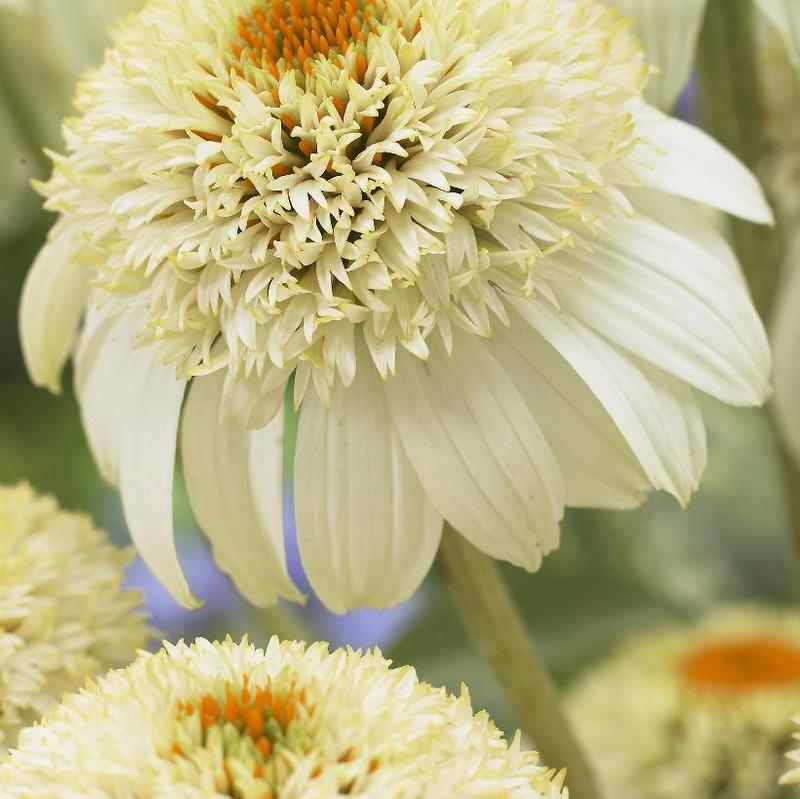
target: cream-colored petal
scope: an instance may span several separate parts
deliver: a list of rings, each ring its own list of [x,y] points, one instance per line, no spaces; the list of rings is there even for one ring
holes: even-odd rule
[[[651,485],[637,459],[602,404],[559,353],[514,313],[511,329],[499,328],[490,343],[491,349],[528,404],[554,454],[564,478],[567,505],[584,507],[631,508],[641,504]]]
[[[799,234],[794,241],[784,266],[784,276],[778,297],[771,334],[775,362],[774,369],[774,410],[785,444],[800,465],[800,238]]]
[[[544,557],[558,545],[565,490],[556,459],[523,397],[486,345],[473,335],[455,332],[452,357],[447,356],[440,344],[434,344],[429,362],[422,362],[406,353],[398,359],[397,376],[385,382],[392,418],[399,431],[402,443],[431,501],[456,529],[487,554],[535,571]]]
[[[325,408],[314,391],[308,394],[302,406],[296,455],[295,488],[297,534],[304,567],[318,596],[335,613],[366,606],[381,608],[397,604],[412,595],[431,567],[441,536],[443,518],[428,499],[403,449],[391,419],[380,377],[370,364],[364,348],[356,377],[351,387],[336,386],[331,393],[330,408]]]
[[[77,354],[76,385],[83,422],[92,451],[104,477],[120,489],[126,522],[135,545],[147,565],[176,599],[186,607],[198,606],[179,564],[175,547],[173,525],[173,488],[176,442],[180,412],[187,382],[176,378],[174,369],[156,364],[154,347],[134,347],[134,334],[139,325],[139,317],[129,313],[113,319],[92,313]]]
[[[654,189],[640,188],[626,189],[626,194],[635,208],[637,215],[643,215],[703,248],[722,267],[726,268],[727,276],[747,288],[746,280],[740,264],[732,247],[721,231],[724,226],[725,218],[723,213],[686,199]]]
[[[800,67],[800,3],[796,0],[755,0],[760,9],[769,19],[781,34],[784,40],[790,57],[795,66]]]
[[[644,185],[706,204],[747,220],[764,224],[772,224],[774,219],[758,180],[738,159],[703,131],[685,122],[665,116],[652,107],[643,106],[636,109],[635,116],[643,139],[659,148],[662,153],[654,155],[648,147],[640,146],[635,154],[650,166],[640,170],[640,176]]]
[[[720,263],[702,245],[674,232],[643,213],[634,218],[609,220],[606,233],[595,242],[591,253],[576,251],[559,253],[556,257],[581,277],[577,280],[554,283],[553,290],[562,309],[620,346],[722,401],[736,405],[761,405],[768,395],[771,358],[766,334],[745,286],[739,280],[731,280],[730,267]]]
[[[120,403],[131,402],[135,381],[135,374],[124,366],[133,355],[133,339],[138,325],[131,315],[126,318],[114,317],[90,307],[87,312],[85,323],[76,349],[74,377],[75,390],[80,406],[81,417],[89,446],[102,477],[116,487],[119,483],[119,456],[122,427],[119,423]]]
[[[126,522],[134,542],[144,561],[177,601],[187,608],[197,607],[199,603],[191,592],[178,560],[174,541],[173,518],[173,489],[176,443],[181,406],[186,383],[176,379],[172,369],[150,363],[151,354],[136,353],[138,363],[127,362],[121,367],[138,372],[129,408],[121,407],[119,423],[122,427],[119,472],[119,485]]]
[[[697,486],[704,464],[705,439],[701,416],[692,398],[690,389],[683,383],[622,353],[590,328],[568,314],[557,312],[543,302],[532,300],[513,300],[513,304],[519,314],[565,358],[603,404],[641,464],[655,488],[668,491],[685,504]]]
[[[615,0],[614,5],[634,20],[634,33],[642,40],[648,62],[658,69],[648,85],[645,93],[650,103],[667,112],[671,110],[687,81],[694,61],[698,38],[706,6],[706,0]]]
[[[87,296],[90,272],[71,260],[76,253],[76,243],[69,227],[61,226],[56,228],[37,256],[26,278],[22,293],[19,315],[20,340],[26,366],[33,383],[60,394],[62,369],[72,350]]]
[[[283,412],[276,413],[268,425],[254,432],[232,423],[220,423],[220,413],[225,377],[223,372],[217,372],[209,376],[194,379],[188,393],[181,429],[181,458],[190,503],[200,526],[208,537],[217,563],[231,576],[240,592],[253,604],[261,606],[274,605],[281,597],[301,602],[302,596],[288,575],[284,542],[283,507]]]

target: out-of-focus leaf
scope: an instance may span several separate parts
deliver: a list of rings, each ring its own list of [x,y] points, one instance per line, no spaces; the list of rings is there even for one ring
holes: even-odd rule
[[[76,406],[71,394],[56,398],[44,391],[36,389],[22,379],[1,382],[0,390],[3,400],[0,412],[0,483],[8,484],[26,480],[39,490],[57,495],[66,506],[74,508],[101,508],[107,505],[105,499],[107,492],[100,479],[87,449]],[[108,504],[108,515],[98,520],[105,526],[113,526],[114,509]]]
[[[796,0],[755,0],[758,6],[782,35],[791,59],[795,66],[800,68],[800,2]]]
[[[686,83],[694,60],[696,45],[706,6],[706,0],[616,0],[610,4],[619,7],[622,12],[633,19],[635,32],[642,40],[648,62],[658,68],[659,73],[653,77],[645,93],[650,102],[665,111],[670,111]]]
[[[10,225],[5,216],[13,209],[14,197],[24,190],[28,179],[34,175],[42,176],[43,167],[34,168],[38,153],[43,146],[59,148],[61,144],[60,127],[62,118],[70,112],[75,83],[86,67],[99,62],[108,39],[107,29],[115,18],[141,7],[143,0],[26,0],[14,2],[15,12],[4,10],[0,13],[0,155],[0,233]]]

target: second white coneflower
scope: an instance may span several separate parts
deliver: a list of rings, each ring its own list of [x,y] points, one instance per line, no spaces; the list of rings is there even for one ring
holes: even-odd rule
[[[54,177],[40,188],[60,218],[29,275],[22,303],[22,338],[33,380],[54,389],[77,333],[76,384],[88,438],[105,478],[120,487],[130,532],[148,563],[183,603],[194,602],[172,542],[172,485],[178,427],[189,498],[221,564],[254,603],[299,596],[287,573],[283,540],[283,401],[289,384],[302,408],[295,468],[298,537],[304,564],[317,593],[332,609],[393,604],[411,594],[431,566],[445,520],[486,553],[532,570],[557,546],[563,506],[631,507],[656,487],[687,501],[705,465],[705,437],[694,388],[736,405],[760,404],[767,392],[768,346],[733,257],[718,235],[679,197],[687,197],[763,223],[771,219],[756,181],[735,159],[698,130],[653,111],[641,97],[649,71],[624,19],[595,3],[550,0],[273,0],[156,0],[120,26],[103,66],[85,78],[77,95],[79,116],[65,123],[67,155],[54,155]]]
[[[16,741],[20,729],[33,723],[59,701],[63,692],[78,688],[86,679],[110,668],[128,664],[151,635],[141,611],[141,593],[124,587],[124,570],[131,553],[116,549],[86,516],[61,510],[53,498],[39,496],[26,485],[0,488],[0,761]]]
[[[70,696],[37,727],[25,732],[11,762],[0,768],[0,788],[7,799],[49,799],[55,794],[66,799],[90,796],[159,799],[218,797],[253,799],[296,796],[310,799],[348,795],[394,799],[470,796],[479,799],[567,799],[563,776],[539,764],[536,753],[521,750],[519,736],[509,746],[485,712],[474,715],[466,688],[458,698],[419,682],[412,667],[394,669],[376,652],[328,651],[327,645],[280,642],[273,637],[265,651],[248,644],[196,642],[193,646],[168,646],[156,655],[142,655],[130,668],[110,674],[80,694]]]
[[[637,636],[604,662],[588,672],[568,698],[574,725],[607,794],[622,799],[772,799],[791,795],[778,792],[778,780],[786,768],[784,753],[790,744],[792,714],[800,710],[800,615],[793,609],[750,606],[733,607],[715,612],[693,626],[672,626]]]

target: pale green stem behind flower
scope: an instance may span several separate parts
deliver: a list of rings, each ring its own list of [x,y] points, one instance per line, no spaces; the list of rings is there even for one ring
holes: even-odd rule
[[[584,753],[573,732],[561,704],[556,687],[529,636],[523,620],[510,595],[496,562],[482,553],[446,524],[439,555],[445,579],[458,614],[477,650],[493,669],[522,728],[537,745],[545,758],[567,767],[567,785],[571,799],[604,799]]]

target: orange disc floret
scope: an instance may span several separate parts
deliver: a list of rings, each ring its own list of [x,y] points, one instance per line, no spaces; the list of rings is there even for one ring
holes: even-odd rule
[[[264,731],[264,720],[263,713],[253,708],[248,711],[247,715],[246,728],[249,735],[255,739],[259,739]]]
[[[287,69],[310,69],[307,63],[317,56],[328,58],[333,47],[343,56],[352,44],[364,41],[366,35],[378,26],[372,7],[374,0],[273,0],[268,4],[262,1],[254,5],[250,19],[238,16],[238,39],[231,46],[231,53],[239,61],[248,60],[266,69],[276,77]],[[357,77],[362,80],[366,67],[366,59],[359,53],[361,61],[357,63]]]
[[[220,717],[221,713],[219,705],[215,699],[208,694],[201,699],[200,707],[201,719],[201,723],[204,729],[206,729],[217,723]]]
[[[702,690],[747,691],[781,686],[800,682],[800,647],[786,641],[771,638],[755,637],[724,640],[702,646],[684,658],[680,665],[683,677],[691,687]]]
[[[202,727],[204,731],[216,724],[234,724],[244,733],[250,736],[263,756],[267,757],[272,748],[272,743],[266,735],[267,720],[271,719],[278,723],[285,731],[296,719],[299,705],[305,706],[305,690],[296,693],[294,683],[284,692],[275,692],[268,686],[250,689],[248,681],[244,681],[238,695],[233,686],[227,685],[225,689],[225,699],[222,704],[211,694],[202,695],[198,705]],[[176,702],[178,719],[193,715],[195,707],[191,702],[180,700]],[[313,707],[305,708],[308,716],[313,715]]]

